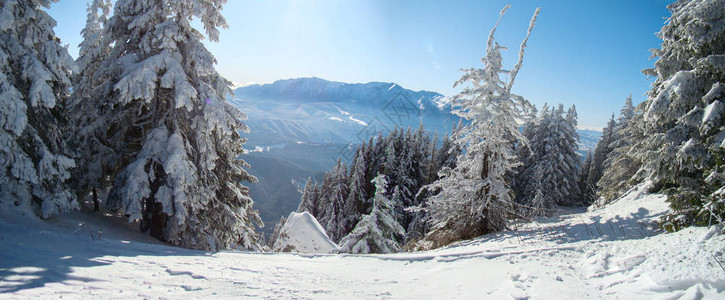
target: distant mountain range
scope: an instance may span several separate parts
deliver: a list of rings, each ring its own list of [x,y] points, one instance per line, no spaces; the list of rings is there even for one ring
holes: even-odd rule
[[[251,194],[266,226],[263,231],[269,235],[275,222],[297,208],[301,196],[300,192],[309,176],[321,178],[321,174],[331,169],[337,159],[349,160],[356,146],[380,133],[385,134],[396,127],[416,129],[422,123],[428,131],[441,137],[450,133],[458,118],[451,113],[451,107],[444,96],[436,92],[408,90],[394,83],[376,82],[354,84],[330,81],[318,78],[300,78],[296,79],[279,80],[270,84],[258,84],[237,88],[231,102],[248,115],[249,119],[246,123],[252,131],[244,136],[248,139],[244,147],[250,151],[244,158],[252,166],[249,172],[259,178],[259,182],[250,186]],[[589,130],[580,130],[580,154],[584,155],[595,147],[602,133]]]
[[[248,137],[248,147],[273,147],[288,143],[346,144],[350,143],[357,144],[373,135],[390,130],[396,127],[417,127],[421,122],[431,131],[450,132],[455,119],[442,95],[434,92],[407,90],[394,83],[373,82],[364,84],[352,84],[328,81],[317,78],[301,78],[276,81],[272,84],[244,86],[235,90],[235,98],[231,101],[249,116],[248,124],[252,130]]]

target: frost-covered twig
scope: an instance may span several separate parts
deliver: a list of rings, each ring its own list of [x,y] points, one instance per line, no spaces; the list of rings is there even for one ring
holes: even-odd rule
[[[487,40],[487,51],[489,51],[494,48],[494,34],[501,20],[508,8],[512,7],[510,6],[512,5],[508,4],[500,11],[499,17],[496,23],[492,29],[491,30],[489,36]]]
[[[525,50],[527,46],[527,42],[535,24],[539,13],[540,13],[540,8],[537,8],[535,12],[530,21],[529,28],[528,26],[527,34],[525,38],[520,46],[518,60],[510,72],[510,77],[509,81],[506,86],[506,91],[510,93],[514,80],[522,65],[523,58]],[[502,11],[502,15],[505,10]]]
[[[715,255],[711,253],[711,255],[713,258],[718,264],[723,271],[724,273],[725,271],[725,267],[723,267],[722,263],[714,256]]]

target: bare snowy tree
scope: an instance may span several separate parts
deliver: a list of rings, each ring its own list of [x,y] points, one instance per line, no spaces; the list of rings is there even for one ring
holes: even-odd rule
[[[534,107],[520,95],[511,94],[511,89],[522,62],[526,44],[540,10],[536,10],[530,22],[526,37],[520,47],[518,61],[511,71],[503,70],[500,50],[505,48],[494,41],[494,33],[508,6],[501,11],[499,19],[489,35],[487,43],[486,56],[482,58],[484,69],[466,69],[462,78],[453,85],[471,83],[462,92],[453,98],[454,108],[453,112],[469,122],[456,133],[455,142],[466,151],[458,156],[456,168],[446,168],[439,172],[442,178],[426,187],[430,189],[440,189],[440,193],[433,196],[428,200],[428,210],[432,223],[432,230],[419,244],[419,248],[436,248],[457,240],[470,238],[493,231],[504,229],[506,221],[513,209],[513,196],[507,180],[507,174],[519,165],[513,148],[516,143],[526,143],[526,139],[519,130],[519,121],[530,119]],[[509,74],[509,80],[505,83],[501,78],[501,74]]]

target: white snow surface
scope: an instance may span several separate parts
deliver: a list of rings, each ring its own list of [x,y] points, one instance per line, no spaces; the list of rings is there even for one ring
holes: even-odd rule
[[[510,224],[518,230],[491,234],[433,251],[382,255],[364,255],[265,253],[226,251],[212,253],[175,248],[159,243],[123,224],[123,219],[105,219],[97,215],[78,213],[62,215],[46,222],[22,220],[9,216],[0,217],[0,298],[21,299],[195,298],[352,299],[635,299],[725,299],[725,273],[718,264],[718,260],[725,265],[725,237],[718,228],[688,228],[675,233],[661,233],[653,223],[668,209],[663,196],[643,194],[635,188],[632,195],[603,208],[594,210],[566,209],[553,217],[541,218],[532,223]],[[304,214],[289,218],[304,221]],[[96,236],[100,227],[103,231],[100,239]]]
[[[282,252],[317,253],[328,253],[339,248],[327,235],[322,227],[314,217],[307,212],[298,213],[293,211],[288,217],[280,232],[279,236],[273,246],[273,251]]]

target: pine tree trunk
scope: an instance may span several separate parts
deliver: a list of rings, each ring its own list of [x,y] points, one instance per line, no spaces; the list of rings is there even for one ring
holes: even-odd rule
[[[94,206],[94,212],[99,212],[99,204],[97,192],[97,188],[93,188],[92,190],[92,194]]]

